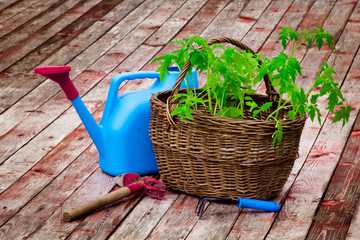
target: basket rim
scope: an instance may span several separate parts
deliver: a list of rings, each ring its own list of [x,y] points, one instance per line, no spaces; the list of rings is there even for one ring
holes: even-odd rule
[[[264,124],[268,127],[275,128],[276,122],[275,120],[248,119],[237,119],[221,116],[211,114],[207,114],[203,111],[197,110],[192,109],[192,114],[194,118],[199,117],[207,119],[210,121],[214,121],[219,122],[231,124],[239,124],[256,125],[260,125],[258,124],[264,125]],[[304,114],[303,118],[298,115],[293,119],[285,118],[282,122],[283,128],[287,128],[288,125],[300,124],[306,121],[308,115]],[[163,101],[158,97],[166,95],[171,95],[172,90],[167,90],[165,91],[158,92],[152,95],[150,102],[152,102],[156,99],[157,102],[163,104],[166,108],[166,102]],[[267,95],[255,93],[253,94],[249,94],[249,96],[253,96],[261,98],[271,98]],[[182,89],[178,92],[183,92],[187,89]],[[189,119],[188,123],[192,121]]]

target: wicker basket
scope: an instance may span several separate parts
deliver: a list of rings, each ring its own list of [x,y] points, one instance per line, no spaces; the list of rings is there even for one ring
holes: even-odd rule
[[[272,136],[276,129],[274,121],[265,121],[266,116],[273,110],[271,109],[263,114],[263,119],[253,119],[249,109],[244,110],[244,119],[240,120],[206,114],[204,109],[193,110],[194,120],[188,120],[186,124],[178,118],[170,117],[169,113],[175,108],[172,99],[179,91],[179,86],[190,66],[189,60],[181,72],[173,90],[158,93],[152,96],[150,101],[151,107],[150,134],[158,164],[161,178],[166,185],[173,189],[195,195],[210,195],[233,198],[242,197],[261,199],[265,200],[277,196],[281,191],[289,175],[298,154],[299,143],[305,119],[298,117],[292,120],[288,119],[283,121],[283,136],[282,143],[272,147],[273,140]],[[259,104],[267,102],[276,97],[276,92],[270,83],[269,78],[264,77],[268,95],[251,95],[252,99]],[[229,42],[243,49],[249,49],[247,46],[233,39],[227,38],[210,39],[209,44],[224,42]],[[286,109],[279,114],[285,117],[288,111]]]

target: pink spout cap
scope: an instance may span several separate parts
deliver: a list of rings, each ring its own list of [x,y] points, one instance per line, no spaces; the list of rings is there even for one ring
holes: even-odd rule
[[[55,65],[57,66],[44,66],[38,67],[34,69],[34,73],[41,74],[39,75],[48,74],[54,74],[63,73],[67,73],[71,71],[71,67],[69,66],[59,66]]]
[[[58,83],[61,87],[65,93],[68,99],[71,100],[75,99],[79,94],[77,90],[74,86],[72,82],[69,77],[69,72],[71,71],[71,67],[69,66],[42,66],[34,69],[34,73],[39,74]]]

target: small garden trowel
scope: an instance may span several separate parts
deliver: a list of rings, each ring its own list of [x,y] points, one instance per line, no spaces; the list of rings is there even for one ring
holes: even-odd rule
[[[63,217],[65,221],[71,221],[81,216],[83,216],[97,209],[105,206],[136,193],[140,193],[144,195],[148,195],[154,198],[166,200],[163,196],[167,191],[164,187],[163,183],[153,178],[147,177],[141,178],[138,174],[132,173],[128,173],[115,177],[114,180],[121,188],[99,198],[95,200],[89,202],[81,206],[64,212]],[[156,183],[162,186],[162,187],[151,186]]]

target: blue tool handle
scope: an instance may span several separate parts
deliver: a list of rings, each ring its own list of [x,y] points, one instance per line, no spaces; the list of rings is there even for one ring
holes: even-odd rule
[[[261,210],[268,211],[279,211],[280,207],[281,206],[277,203],[276,203],[269,201],[259,200],[244,198],[238,197],[238,201],[237,206],[240,208],[248,208]]]

